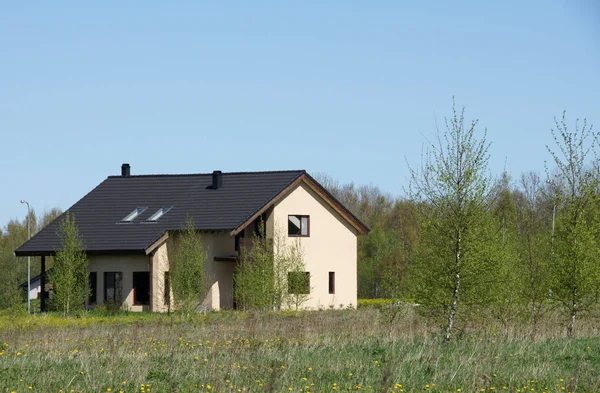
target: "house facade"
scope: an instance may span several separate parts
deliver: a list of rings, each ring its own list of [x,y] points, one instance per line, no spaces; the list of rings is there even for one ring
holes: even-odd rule
[[[149,175],[131,176],[129,165],[124,163],[120,176],[111,176],[66,211],[75,218],[89,261],[90,308],[114,301],[130,311],[168,311],[172,304],[169,277],[169,263],[181,232],[190,218],[199,232],[207,254],[207,275],[210,279],[209,289],[203,304],[207,309],[235,309],[233,275],[242,253],[250,247],[259,228],[264,222],[267,239],[276,236],[289,246],[298,244],[302,251],[308,293],[301,307],[309,309],[355,307],[357,303],[357,236],[367,234],[369,229],[304,171],[243,172],[184,175]],[[56,232],[60,217],[15,251],[16,256],[41,256],[43,268],[46,256],[53,255],[60,245]],[[46,278],[42,271],[41,280]]]

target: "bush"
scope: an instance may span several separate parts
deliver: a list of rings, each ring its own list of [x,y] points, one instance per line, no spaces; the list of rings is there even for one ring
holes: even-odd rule
[[[380,309],[385,306],[388,305],[392,304],[397,301],[393,299],[378,298],[376,299],[358,299],[358,308],[373,308]]]

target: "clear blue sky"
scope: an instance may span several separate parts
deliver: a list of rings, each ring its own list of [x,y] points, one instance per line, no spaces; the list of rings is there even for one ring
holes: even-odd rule
[[[505,165],[515,178],[525,170],[543,170],[553,119],[565,109],[571,121],[583,116],[600,126],[600,4],[594,0],[541,1],[422,1],[237,2],[233,3],[169,2],[15,2],[0,5],[0,166],[0,227],[12,218],[24,218],[26,210],[18,201],[25,198],[39,212],[56,206],[66,209],[109,175],[119,173],[121,163],[130,162],[133,174],[295,169],[326,173],[343,182],[370,183],[401,196],[408,174],[405,160],[418,165],[422,144],[435,133],[435,117],[440,124],[451,112],[452,95],[467,108],[467,118],[479,118],[482,132],[485,126],[492,144],[491,170],[499,175]]]

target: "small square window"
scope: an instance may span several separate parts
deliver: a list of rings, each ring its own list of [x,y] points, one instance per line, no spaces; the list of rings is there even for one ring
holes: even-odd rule
[[[310,294],[310,272],[288,272],[288,294]]]
[[[309,216],[305,215],[288,215],[288,235],[295,237],[308,237],[310,233],[309,228]]]
[[[121,220],[123,222],[132,222],[132,221],[146,210],[146,207],[142,207],[144,208],[138,208],[134,209],[131,213]]]

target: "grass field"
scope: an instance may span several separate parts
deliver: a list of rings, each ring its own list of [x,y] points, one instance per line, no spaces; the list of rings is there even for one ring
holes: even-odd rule
[[[504,330],[489,326],[465,332],[460,339],[448,344],[441,343],[435,327],[429,327],[416,315],[408,314],[392,322],[377,309],[354,310],[267,314],[259,315],[228,312],[212,313],[189,320],[167,315],[127,314],[112,317],[91,313],[80,318],[64,319],[52,314],[42,316],[0,317],[0,392],[260,392],[264,391],[301,392],[363,391],[372,392],[459,392],[506,391],[519,393],[532,392],[600,392],[600,346],[596,320],[581,325],[576,338],[567,340],[562,326],[545,325],[537,337],[532,338],[527,328],[514,327]]]

